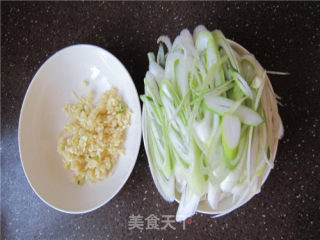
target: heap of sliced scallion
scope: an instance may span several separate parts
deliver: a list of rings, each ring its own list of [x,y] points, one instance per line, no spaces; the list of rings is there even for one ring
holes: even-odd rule
[[[211,32],[202,26],[198,26],[194,31],[193,37],[185,28],[172,44],[168,37],[162,36],[157,40],[160,44],[157,56],[153,53],[148,53],[149,69],[144,80],[145,86],[145,94],[141,96],[144,106],[144,139],[151,169],[155,184],[165,200],[170,201],[177,199],[180,203],[176,217],[176,221],[181,221],[193,215],[197,209],[199,204],[211,208],[210,212],[218,216],[224,215],[242,205],[258,192],[273,166],[278,142],[283,132],[282,124],[278,112],[276,98],[266,72],[255,59],[252,55],[235,43],[226,39],[220,30]]]

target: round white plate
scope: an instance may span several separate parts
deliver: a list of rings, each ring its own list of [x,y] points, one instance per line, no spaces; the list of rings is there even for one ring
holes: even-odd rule
[[[109,201],[120,191],[132,172],[139,151],[141,139],[141,110],[138,95],[134,84],[126,69],[117,58],[104,49],[91,45],[74,45],[58,51],[43,64],[34,77],[26,93],[20,114],[19,127],[19,145],[20,155],[25,174],[34,192],[48,205],[63,212],[72,213],[85,213],[96,209]],[[127,136],[124,144],[125,155],[121,157],[113,168],[113,174],[101,182],[93,184],[86,183],[82,186],[76,185],[72,180],[72,172],[64,169],[61,157],[57,152],[58,133],[69,120],[61,108],[68,102],[75,102],[72,91],[76,92],[79,96],[86,96],[89,91],[94,90],[96,97],[112,87],[118,88],[118,92],[132,111],[131,124],[127,131]],[[89,83],[86,88],[82,83],[85,79]]]
[[[222,201],[224,202],[219,203],[219,208],[214,210],[210,206],[207,200],[203,201],[200,201],[199,206],[198,204],[197,212],[201,213],[214,215],[217,214],[226,213],[233,210],[234,205],[232,197],[231,195]],[[151,157],[149,144],[148,139],[148,128],[146,118],[147,117],[145,108],[143,108],[142,117],[142,122],[143,140],[148,160],[149,166],[153,180],[159,192],[162,191],[154,169],[155,168],[153,160]],[[239,44],[233,41],[229,40],[231,46],[240,56],[249,53],[246,49]],[[254,191],[250,191],[242,201],[237,207],[237,208],[243,205],[249,201],[253,196],[259,192]],[[268,168],[261,176],[260,186],[262,186],[266,180],[269,175],[271,168]],[[181,198],[181,194],[177,191],[175,191],[175,200],[179,203]],[[277,149],[278,141],[275,146],[275,149]],[[270,81],[267,75],[266,77],[267,81]]]

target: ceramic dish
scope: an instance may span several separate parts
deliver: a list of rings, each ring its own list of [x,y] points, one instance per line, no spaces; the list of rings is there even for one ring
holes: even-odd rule
[[[157,178],[157,173],[154,169],[155,167],[153,159],[151,157],[147,133],[148,126],[147,125],[145,108],[143,108],[142,118],[142,122],[143,140],[146,151],[147,156],[150,170],[155,184],[158,190],[161,189],[160,185]],[[229,211],[233,207],[232,200],[232,196],[226,198],[220,203],[218,208],[214,210],[211,208],[207,200],[200,201],[199,206],[198,204],[197,212],[214,215],[224,213]],[[229,40],[231,46],[240,56],[249,53],[247,50],[237,43]],[[250,200],[254,195],[259,193],[255,191],[251,191],[246,198],[242,200],[241,206]],[[261,180],[261,187],[269,175],[271,169],[270,168],[260,176]],[[263,91],[273,91],[271,85],[269,78],[266,75],[266,80],[268,83]],[[181,194],[177,191],[175,191],[175,200],[180,203]],[[272,162],[273,162],[277,151],[278,139],[275,145],[275,152],[271,153],[273,157]],[[282,125],[279,127],[282,128]],[[282,132],[282,130],[279,131]]]
[[[39,69],[33,79],[25,96],[20,115],[19,128],[19,147],[21,159],[25,174],[34,192],[48,205],[58,210],[69,213],[84,213],[96,209],[111,200],[120,190],[127,180],[135,164],[140,147],[141,135],[141,110],[138,95],[134,84],[126,69],[117,58],[104,49],[91,45],[74,45],[63,49],[51,56]],[[67,102],[74,101],[72,90],[80,96],[85,96],[91,90],[95,91],[95,97],[113,87],[117,88],[119,94],[124,100],[132,112],[130,125],[128,129],[124,145],[125,155],[120,157],[117,163],[112,170],[112,174],[101,182],[93,184],[87,183],[80,187],[71,180],[72,172],[64,169],[61,157],[57,152],[57,145],[58,133],[69,120],[61,109]],[[85,80],[89,85],[85,87],[82,83]]]

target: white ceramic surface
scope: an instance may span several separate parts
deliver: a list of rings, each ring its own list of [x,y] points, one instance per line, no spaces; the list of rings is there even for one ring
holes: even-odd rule
[[[119,60],[106,50],[92,45],[74,45],[61,50],[48,59],[41,67],[34,77],[25,96],[20,115],[19,128],[19,145],[20,155],[25,174],[32,188],[39,197],[50,206],[58,210],[69,213],[85,213],[96,209],[109,201],[118,193],[129,177],[134,167],[140,146],[141,138],[141,109],[137,91],[129,74]],[[113,174],[101,182],[94,184],[86,183],[82,186],[78,186],[71,180],[72,172],[64,169],[61,157],[57,152],[57,134],[69,120],[61,109],[66,103],[75,101],[71,91],[75,91],[80,96],[86,96],[89,90],[94,90],[96,96],[111,88],[111,86],[115,87],[133,113],[131,117],[131,124],[127,131],[125,143],[125,155],[119,158],[118,162],[113,169]],[[82,85],[83,80],[88,81],[88,87]]]

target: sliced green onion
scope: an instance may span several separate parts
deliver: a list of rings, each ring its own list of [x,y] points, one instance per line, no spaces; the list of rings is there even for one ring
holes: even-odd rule
[[[166,36],[159,37],[158,41],[160,45],[157,55],[148,52],[149,68],[144,79],[145,89],[145,94],[140,97],[144,104],[145,123],[144,136],[152,176],[157,188],[164,199],[171,202],[178,197],[177,192],[181,195],[179,207],[177,213],[176,220],[181,221],[193,215],[201,201],[207,201],[206,206],[210,206],[220,217],[237,208],[258,192],[273,165],[278,139],[283,133],[281,120],[278,114],[276,98],[266,72],[251,54],[233,42],[226,39],[221,31],[217,30],[210,32],[203,26],[199,26],[194,30],[193,38],[188,30],[183,30],[173,42]],[[168,48],[166,53],[164,44]]]

